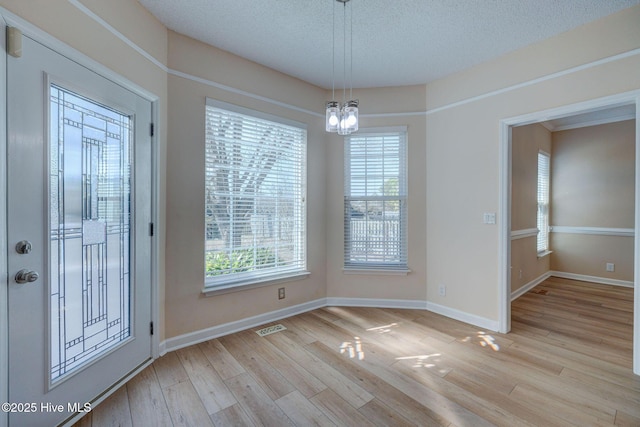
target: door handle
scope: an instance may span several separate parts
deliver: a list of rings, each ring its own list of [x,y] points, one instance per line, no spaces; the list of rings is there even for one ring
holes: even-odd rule
[[[27,283],[35,282],[39,277],[39,273],[35,271],[29,271],[25,269],[23,269],[16,273],[14,280],[15,279],[16,283],[22,284]]]

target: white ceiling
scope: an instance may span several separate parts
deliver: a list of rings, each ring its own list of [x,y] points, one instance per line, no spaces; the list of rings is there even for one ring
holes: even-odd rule
[[[353,8],[353,87],[376,87],[421,84],[443,77],[639,3],[639,0],[351,0],[346,9]],[[332,86],[332,16],[334,5],[336,9],[336,87],[342,87],[342,4],[332,0],[138,0],[170,29],[324,88]]]

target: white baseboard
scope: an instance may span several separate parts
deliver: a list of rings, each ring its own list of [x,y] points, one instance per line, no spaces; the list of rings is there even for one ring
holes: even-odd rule
[[[499,331],[499,323],[500,322],[427,301],[390,299],[352,298],[330,297],[316,300],[232,322],[170,338],[160,343],[160,355],[205,341],[292,316],[323,307],[330,306],[373,307],[386,308],[417,309],[426,310],[488,330]],[[628,287],[634,287],[633,282],[555,271],[550,271],[531,281],[511,294],[511,302],[552,276],[570,279]]]
[[[515,291],[511,293],[511,300],[512,302],[532,289],[550,277],[555,277],[597,283],[633,288],[634,286],[633,282],[607,278],[564,272],[554,271],[550,271],[531,281]]]
[[[390,308],[413,309],[417,309],[426,310],[426,302],[419,300],[382,299],[360,298],[349,298],[331,297],[327,299],[327,306],[340,306],[363,307]]]
[[[511,300],[512,302],[516,299],[523,295],[551,276],[551,272],[548,272],[531,281],[515,291],[511,293]]]
[[[332,298],[324,298],[251,317],[200,330],[170,338],[161,342],[159,351],[160,355],[209,340],[251,328],[316,309],[328,306],[344,306],[412,309],[426,310],[489,330],[498,331],[498,322],[444,306],[419,300],[383,299],[357,298],[346,298],[334,297]]]
[[[165,341],[161,341],[159,344],[158,352],[159,356],[160,357],[164,356],[167,352],[166,343],[166,339]]]
[[[215,338],[230,334],[295,315],[326,306],[326,298],[321,298],[316,300],[300,304],[258,315],[189,333],[170,338],[161,343],[161,354],[186,347]]]
[[[478,327],[496,332],[499,330],[499,321],[489,319],[458,310],[454,309],[431,302],[427,302],[426,305],[427,310],[447,317],[467,323]]]
[[[593,276],[572,273],[555,271],[551,271],[550,276],[569,279],[603,284],[634,288],[634,282],[608,278]]]

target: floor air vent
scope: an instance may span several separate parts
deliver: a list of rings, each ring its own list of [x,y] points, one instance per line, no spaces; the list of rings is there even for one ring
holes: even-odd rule
[[[284,330],[287,328],[280,324],[276,324],[276,325],[269,326],[256,331],[258,335],[263,337],[264,336]]]

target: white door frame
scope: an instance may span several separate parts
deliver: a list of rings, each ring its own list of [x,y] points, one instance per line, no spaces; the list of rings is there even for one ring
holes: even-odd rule
[[[0,9],[0,117],[7,117],[6,95],[7,82],[6,67],[6,26],[18,27],[24,34],[64,56],[151,102],[152,106],[152,120],[155,125],[155,132],[151,139],[152,145],[151,169],[152,173],[152,220],[155,225],[154,230],[163,229],[158,223],[159,201],[158,193],[159,175],[158,161],[159,157],[158,143],[159,139],[158,112],[159,97],[151,92],[134,83],[65,43],[57,39],[25,20],[1,7]],[[6,367],[0,370],[0,384],[7,385],[0,388],[0,402],[8,402],[8,296],[7,245],[3,243],[0,247],[0,367]],[[6,120],[0,120],[0,219],[0,242],[7,242],[6,193],[6,160],[7,138]],[[158,235],[155,230],[151,249],[151,318],[155,325],[160,325],[159,318],[159,300],[158,277],[159,259]],[[159,327],[156,326],[151,342],[151,354],[154,359],[159,357]],[[8,414],[0,412],[0,427],[6,427],[8,423]],[[100,401],[109,395],[101,396]]]
[[[636,112],[635,153],[636,157],[635,168],[635,223],[634,246],[634,314],[633,351],[633,371],[636,375],[640,375],[640,90],[636,90],[602,98],[504,119],[500,121],[499,170],[499,215],[503,219],[499,232],[499,331],[503,333],[509,332],[511,328],[511,286],[510,282],[511,246],[511,179],[512,163],[511,152],[512,148],[511,131],[513,126],[530,124],[574,115],[613,106],[635,104]]]
[[[0,370],[0,391],[0,403],[8,402],[8,289],[7,250],[7,229],[6,204],[7,190],[6,175],[7,166],[6,157],[7,143],[7,133],[6,120],[0,120],[0,172],[0,208],[0,367],[6,367]],[[6,29],[6,22],[0,13],[0,117],[7,118],[6,99]],[[0,427],[8,426],[8,413],[0,412]]]

